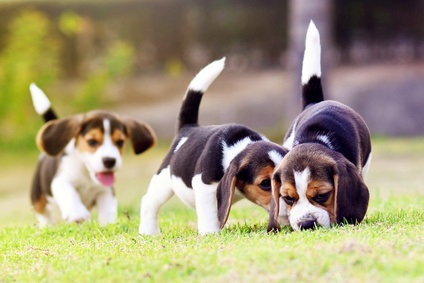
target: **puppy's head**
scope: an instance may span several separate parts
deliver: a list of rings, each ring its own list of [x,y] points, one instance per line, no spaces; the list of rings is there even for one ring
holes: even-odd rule
[[[236,188],[248,199],[269,211],[271,198],[271,177],[275,167],[279,164],[287,152],[287,150],[276,144],[266,141],[259,141],[249,145],[232,160],[223,177],[219,183],[217,191],[218,211],[218,216],[221,229],[225,224],[228,217]]]
[[[341,224],[345,222],[354,224],[362,221],[368,208],[369,194],[368,190],[356,167],[339,153],[331,150],[319,144],[302,144],[293,148],[285,157],[275,171],[272,180],[272,198],[268,231],[278,229],[279,225],[277,220],[281,203],[286,206],[290,224],[294,230],[313,228],[317,226],[329,227],[333,223]]]
[[[95,183],[100,183],[106,186],[111,186],[114,181],[114,176],[113,172],[120,168],[122,161],[121,155],[127,138],[131,141],[134,152],[137,154],[141,153],[151,147],[155,142],[155,135],[151,128],[146,124],[130,119],[121,117],[111,112],[101,111],[92,111],[85,114],[76,115],[69,118],[53,120],[45,124],[39,131],[37,135],[37,144],[40,149],[50,155],[57,155],[61,153],[69,154],[74,153],[82,160]]]

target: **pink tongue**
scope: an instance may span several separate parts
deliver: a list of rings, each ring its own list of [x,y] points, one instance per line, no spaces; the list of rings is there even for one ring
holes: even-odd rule
[[[115,180],[114,173],[112,172],[103,172],[101,173],[97,173],[96,176],[98,180],[99,180],[101,184],[108,187],[113,185]]]

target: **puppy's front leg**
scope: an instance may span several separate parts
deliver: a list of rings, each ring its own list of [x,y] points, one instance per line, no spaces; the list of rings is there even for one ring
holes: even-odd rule
[[[192,181],[193,189],[195,193],[195,198],[196,210],[198,221],[198,232],[202,235],[219,232],[219,226],[216,193],[218,184],[204,184],[200,174],[193,177]]]
[[[154,175],[151,180],[149,187],[146,193],[143,197],[141,202],[140,217],[139,234],[144,235],[151,235],[160,234],[160,230],[158,222],[158,217],[159,211],[162,205],[171,198],[175,194],[172,190],[171,183],[169,167],[165,168],[158,175]]]
[[[113,192],[113,188],[108,188],[96,198],[96,203],[98,211],[98,217],[99,223],[103,226],[110,224],[115,222],[117,215],[117,208],[118,204]]]
[[[52,194],[58,205],[62,215],[62,219],[66,220],[68,222],[76,222],[78,223],[90,219],[90,213],[87,209],[82,202],[80,197],[78,193],[72,184],[65,178],[59,176],[54,179],[51,186],[52,190]]]

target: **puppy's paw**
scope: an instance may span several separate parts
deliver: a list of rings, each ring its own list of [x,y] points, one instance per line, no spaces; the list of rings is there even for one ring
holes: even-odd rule
[[[90,219],[90,213],[86,208],[86,207],[82,205],[77,207],[76,207],[71,211],[70,211],[62,216],[67,222],[72,223],[81,223]]]
[[[216,225],[214,222],[214,225],[199,225],[198,229],[198,233],[203,236],[205,235],[217,233],[220,231],[219,226],[216,222]]]
[[[141,223],[139,227],[139,234],[142,235],[158,235],[160,234],[160,230],[159,226],[151,225],[146,225]]]

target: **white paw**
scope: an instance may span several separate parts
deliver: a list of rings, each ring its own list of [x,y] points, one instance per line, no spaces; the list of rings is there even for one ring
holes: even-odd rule
[[[199,225],[198,230],[199,234],[203,236],[204,235],[210,234],[217,233],[220,231],[218,223],[214,223],[211,225]]]
[[[148,225],[141,223],[140,222],[139,230],[139,234],[142,235],[159,235],[160,233],[160,229],[158,225]]]
[[[86,207],[82,205],[78,205],[80,206],[74,207],[74,209],[69,211],[65,213],[63,213],[63,219],[70,223],[81,223],[90,219],[90,213],[86,208]]]

